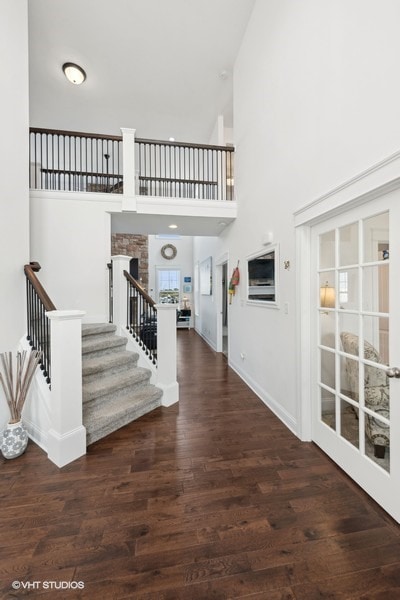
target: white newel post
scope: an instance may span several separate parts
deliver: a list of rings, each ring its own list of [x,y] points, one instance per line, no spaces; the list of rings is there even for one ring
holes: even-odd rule
[[[86,430],[82,423],[82,318],[86,312],[76,310],[70,311],[57,311],[46,312],[46,314],[50,320],[51,328],[51,400],[50,429],[48,433],[48,458],[58,466],[61,467],[86,454]]]
[[[124,269],[129,273],[129,269],[131,257],[122,255],[111,256],[113,272],[113,322],[117,327],[117,335],[125,334],[127,322],[127,281],[123,274]]]
[[[136,180],[135,157],[135,129],[121,128],[123,142],[123,187],[122,210],[125,211],[136,211]]]
[[[176,332],[176,305],[172,304],[157,304],[157,381],[156,385],[163,390],[162,406],[170,406],[179,400],[179,385],[177,381],[177,364],[176,357],[177,353]]]

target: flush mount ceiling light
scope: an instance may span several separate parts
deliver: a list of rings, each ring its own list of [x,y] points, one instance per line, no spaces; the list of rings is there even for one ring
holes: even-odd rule
[[[168,227],[171,229],[176,229],[179,227],[175,224],[170,224]]]
[[[61,67],[67,79],[72,83],[76,85],[80,85],[84,82],[86,78],[86,74],[84,70],[79,66],[73,63],[67,62]]]

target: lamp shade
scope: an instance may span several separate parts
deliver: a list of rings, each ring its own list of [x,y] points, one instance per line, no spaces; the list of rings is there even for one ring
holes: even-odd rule
[[[63,71],[67,79],[72,83],[76,85],[80,85],[84,82],[86,78],[86,74],[84,70],[79,66],[73,63],[65,63],[62,68]]]
[[[335,308],[335,288],[330,286],[327,281],[326,284],[320,288],[320,306],[324,308]]]

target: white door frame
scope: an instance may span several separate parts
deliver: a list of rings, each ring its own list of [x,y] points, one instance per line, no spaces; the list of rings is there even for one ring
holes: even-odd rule
[[[229,272],[229,253],[227,252],[216,259],[215,266],[216,264],[216,302],[217,318],[216,341],[216,352],[223,352],[223,303],[222,288],[223,266],[226,262],[227,266],[227,272]],[[229,309],[228,311],[228,331],[229,329]],[[229,344],[229,337],[228,342]],[[229,349],[228,354],[229,356]]]
[[[298,402],[298,435],[303,440],[312,440],[312,401],[314,393],[314,384],[311,366],[314,347],[312,332],[312,326],[315,314],[312,310],[311,293],[312,271],[311,240],[312,228],[316,225],[324,222],[374,201],[382,200],[380,206],[390,208],[394,192],[400,190],[400,152],[374,167],[317,201],[295,213],[297,261],[299,266],[296,281],[299,300],[297,310],[297,350],[299,361],[297,376]],[[400,523],[400,511],[398,503],[400,441],[395,434],[391,446],[393,458],[390,478],[379,472],[380,479],[371,479],[371,471],[367,463],[348,462],[348,455],[344,449],[334,444],[327,445],[327,452],[346,472]],[[399,423],[399,406],[391,404],[391,423]],[[395,356],[391,349],[391,364],[400,363],[400,358]],[[398,244],[394,249],[398,257]],[[391,240],[394,240],[392,229]]]
[[[296,404],[298,408],[297,413],[297,434],[302,441],[311,441],[311,407],[312,391],[311,368],[312,345],[311,332],[311,244],[311,229],[313,225],[353,208],[368,202],[400,187],[400,151],[399,151],[352,178],[314,201],[297,210],[294,214],[294,221],[296,236],[296,254],[297,258],[296,285],[298,299],[296,313],[296,348],[299,359],[296,376],[298,395]]]

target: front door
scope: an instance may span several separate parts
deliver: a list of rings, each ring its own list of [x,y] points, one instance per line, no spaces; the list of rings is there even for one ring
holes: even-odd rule
[[[313,281],[313,338],[314,354],[312,380],[314,384],[313,394],[312,439],[369,494],[400,523],[400,372],[395,368],[400,366],[400,283],[400,235],[398,229],[400,216],[398,192],[392,192],[379,199],[365,204],[313,227],[312,233]]]

